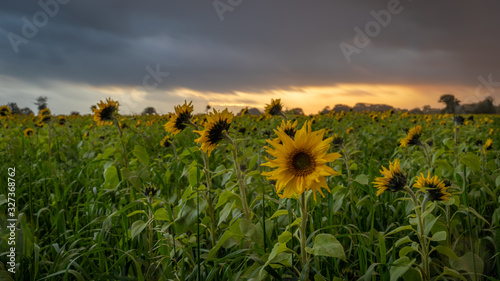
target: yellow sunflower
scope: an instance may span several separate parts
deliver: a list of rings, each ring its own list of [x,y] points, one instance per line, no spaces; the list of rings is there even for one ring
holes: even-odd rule
[[[246,108],[241,109],[240,114],[240,116],[243,116],[247,114],[248,112],[248,107],[244,107]]]
[[[166,148],[171,146],[171,140],[169,136],[165,136],[161,141],[160,144],[161,146]]]
[[[283,106],[281,103],[281,99],[272,99],[270,104],[268,106],[266,103],[265,113],[269,115],[281,115]]]
[[[449,201],[451,194],[447,192],[450,186],[446,186],[445,182],[436,176],[430,177],[430,172],[428,172],[428,176],[426,178],[422,172],[420,176],[418,176],[416,181],[412,187],[418,188],[427,193],[431,201],[441,200],[442,201]]]
[[[66,123],[66,118],[63,116],[59,116],[58,121],[57,121],[59,126],[64,126]]]
[[[29,137],[33,135],[34,134],[34,130],[30,128],[29,128],[25,130],[24,129],[23,133],[25,137]]]
[[[395,158],[394,162],[390,162],[389,169],[383,166],[381,171],[380,169],[380,173],[382,173],[383,177],[377,177],[373,183],[378,189],[376,194],[377,196],[381,195],[384,191],[389,190],[393,192],[400,191],[404,189],[407,183],[407,176],[401,171],[400,164],[400,160]]]
[[[288,135],[289,137],[293,139],[294,138],[296,133],[297,121],[295,121],[292,125],[291,121],[287,120],[286,124],[284,120],[283,119],[281,124],[277,129],[278,132],[282,132]],[[278,136],[277,138],[273,139],[274,142],[282,143],[279,138]]]
[[[486,151],[492,149],[492,144],[493,142],[491,138],[488,138],[486,142],[483,146],[483,152],[486,153]]]
[[[0,107],[0,117],[6,117],[10,115],[11,115],[12,112],[10,108],[6,105]]]
[[[354,129],[355,128],[351,127],[347,129],[346,132],[348,134],[352,133],[353,131],[354,133]]]
[[[266,141],[275,149],[266,146],[266,151],[275,159],[266,159],[269,161],[261,165],[278,169],[268,172],[261,173],[270,180],[276,180],[276,187],[277,193],[280,198],[291,198],[294,194],[299,195],[309,189],[313,190],[315,199],[317,190],[324,197],[321,188],[329,189],[326,182],[325,176],[338,175],[338,173],[326,164],[332,162],[342,156],[338,153],[333,153],[327,154],[331,142],[333,138],[328,138],[323,141],[324,129],[317,131],[311,131],[311,122],[307,121],[301,129],[297,131],[293,139],[283,131],[274,130],[283,144],[269,140]]]
[[[51,114],[51,113],[50,109],[46,108],[45,108],[41,110],[40,110],[38,115],[39,117],[44,116],[50,116]]]
[[[41,120],[40,120],[34,125],[39,128],[40,128],[44,127],[45,123]]]
[[[192,113],[194,109],[191,101],[188,105],[186,101],[184,101],[186,102],[182,105],[175,106],[175,114],[164,126],[165,130],[170,133],[174,136],[186,128],[186,123],[189,123],[192,116]]]
[[[211,153],[220,141],[224,138],[223,131],[229,130],[234,115],[226,109],[219,113],[214,109],[212,113],[208,116],[204,131],[193,131],[200,135],[200,137],[194,141],[201,144],[201,149],[210,156]]]
[[[93,108],[94,114],[94,120],[97,124],[99,126],[106,125],[112,125],[115,118],[114,115],[117,110],[118,110],[119,104],[117,101],[114,101],[109,98],[107,98],[105,102],[101,101],[98,103],[96,108]]]
[[[400,140],[400,145],[401,147],[405,147],[415,145],[419,145],[420,143],[420,138],[422,130],[422,127],[419,125],[416,126],[411,128],[408,132],[406,137]]]

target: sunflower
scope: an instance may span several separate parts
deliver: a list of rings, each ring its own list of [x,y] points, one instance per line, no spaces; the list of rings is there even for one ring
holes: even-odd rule
[[[51,114],[51,113],[50,109],[46,108],[40,110],[38,115],[39,117],[46,116],[50,116]]]
[[[12,112],[10,108],[6,105],[0,107],[0,117],[6,117],[10,115],[11,115]]]
[[[107,98],[105,102],[101,101],[96,105],[99,107],[93,108],[94,114],[94,120],[97,124],[99,126],[106,125],[112,125],[115,118],[114,115],[117,110],[118,110],[119,104],[117,101],[114,101],[109,98]]]
[[[165,130],[170,133],[174,136],[186,128],[186,123],[189,123],[192,116],[192,113],[194,109],[191,101],[188,105],[186,101],[185,101],[184,105],[181,105],[175,106],[175,114],[164,126]]]
[[[66,124],[66,118],[63,116],[59,116],[57,123],[58,121],[58,125],[63,126]]]
[[[244,116],[244,115],[248,114],[248,107],[244,107],[246,108],[241,109],[239,116],[240,114],[240,116]]]
[[[337,147],[337,148],[343,145],[344,140],[343,139],[343,138],[335,133],[333,136],[333,142],[332,140],[333,146],[333,147]]]
[[[281,103],[281,99],[272,99],[270,104],[268,105],[266,104],[265,112],[266,114],[274,116],[275,115],[281,115],[283,106]]]
[[[25,137],[29,137],[33,135],[34,134],[34,130],[30,128],[29,128],[25,130],[24,129],[23,133]]]
[[[407,176],[401,171],[400,164],[400,160],[395,158],[394,162],[390,162],[389,169],[383,166],[380,171],[383,175],[383,177],[377,177],[373,183],[378,188],[377,192],[377,196],[381,195],[384,191],[389,190],[393,192],[400,191],[404,189],[407,183]]]
[[[143,194],[148,197],[152,197],[151,198],[155,196],[159,189],[156,185],[149,183],[145,186],[143,190]]]
[[[286,134],[291,138],[293,139],[295,137],[296,131],[297,121],[295,121],[292,125],[291,121],[287,120],[286,124],[284,120],[282,120],[282,122],[280,126],[277,129],[278,132],[282,132]],[[281,144],[282,143],[278,136],[277,138],[276,138],[272,140]]]
[[[324,130],[316,131],[311,131],[311,121],[307,121],[301,129],[297,131],[293,139],[283,131],[274,130],[283,144],[269,140],[266,141],[275,149],[269,147],[265,147],[266,151],[275,159],[266,159],[269,161],[261,165],[278,169],[268,172],[261,173],[270,180],[276,180],[276,190],[280,198],[291,198],[294,194],[299,195],[309,189],[313,190],[315,200],[317,191],[324,196],[320,188],[325,188],[330,192],[326,182],[325,176],[334,175],[339,174],[325,163],[332,162],[342,156],[338,153],[333,153],[327,154],[331,142],[333,138],[323,140]]]
[[[160,144],[161,146],[166,148],[171,146],[171,140],[169,136],[165,136],[161,141]]]
[[[420,139],[422,128],[420,125],[416,125],[418,126],[413,127],[410,129],[409,129],[406,137],[400,140],[400,145],[401,147],[405,147],[414,145],[418,145],[421,144]]]
[[[486,151],[492,149],[492,144],[493,142],[491,138],[488,138],[486,142],[483,146],[483,152],[486,153]]]
[[[45,123],[41,120],[40,120],[34,125],[39,128],[40,128],[44,127]]]
[[[416,181],[412,187],[418,188],[422,190],[427,193],[431,201],[438,201],[436,200],[445,201],[449,201],[451,194],[447,192],[450,186],[446,186],[445,182],[437,177],[436,175],[431,178],[430,176],[430,172],[428,172],[428,176],[426,178],[422,172],[418,177]]]
[[[211,153],[220,141],[224,138],[223,131],[229,130],[234,115],[226,109],[219,113],[214,109],[212,113],[208,116],[207,122],[203,131],[193,131],[200,135],[200,137],[194,141],[201,144],[201,149],[210,156]]]
[[[354,130],[354,129],[355,128],[351,127],[347,129],[346,132],[348,134],[352,133]]]

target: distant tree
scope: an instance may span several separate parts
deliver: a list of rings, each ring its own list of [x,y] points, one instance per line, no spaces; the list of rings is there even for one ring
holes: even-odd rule
[[[77,111],[73,111],[69,114],[72,116],[78,116],[81,114]]]
[[[301,108],[294,108],[290,110],[289,113],[295,115],[304,115],[303,109]]]
[[[208,103],[206,106],[206,112],[208,115],[208,111],[212,108]]]
[[[351,110],[351,109],[348,105],[342,104],[338,104],[334,106],[333,111],[337,112],[341,112],[342,111],[347,112]]]
[[[422,114],[423,112],[420,108],[416,107],[418,108],[415,108],[409,111],[410,114]]]
[[[24,108],[20,110],[21,112],[21,114],[26,115],[30,115],[35,113],[29,108],[27,107],[25,108]]]
[[[43,96],[39,96],[34,104],[37,105],[37,109],[40,111],[46,108],[47,108],[47,102],[48,98]]]
[[[157,114],[156,109],[153,107],[147,107],[143,110],[142,115]]]
[[[438,102],[443,103],[446,105],[445,109],[442,111],[445,113],[455,113],[457,107],[459,106],[460,102],[455,96],[450,94],[446,94],[441,96]]]
[[[21,114],[21,111],[17,104],[18,103],[13,102],[12,103],[8,103],[8,106],[11,110],[12,114]]]
[[[329,106],[325,106],[323,109],[323,110],[320,111],[320,114],[328,114],[331,110]]]

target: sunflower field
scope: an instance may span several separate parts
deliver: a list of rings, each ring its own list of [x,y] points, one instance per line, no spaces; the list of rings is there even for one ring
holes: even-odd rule
[[[0,180],[0,280],[392,280],[500,280],[500,118],[494,115],[413,115],[406,112],[337,112],[307,116],[286,114],[281,99],[272,100],[263,115],[248,115],[245,109],[236,115],[226,110],[197,114],[189,101],[177,106],[169,115],[121,115],[118,101],[107,99],[97,104],[92,115],[55,116],[47,108],[35,116],[13,115],[7,106],[0,107]]]

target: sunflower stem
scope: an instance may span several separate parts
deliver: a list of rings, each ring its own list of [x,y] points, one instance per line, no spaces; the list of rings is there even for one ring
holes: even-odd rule
[[[307,211],[307,200],[305,192],[303,192],[300,197],[301,216],[300,233],[300,246],[301,262],[302,270],[305,270],[304,269],[307,264],[308,260],[308,256],[306,250],[306,236],[307,220],[308,216]],[[308,279],[308,269],[306,269],[305,280],[307,281]]]
[[[207,183],[207,196],[206,196],[209,209],[209,215],[211,219],[211,241],[212,247],[214,247],[216,243],[216,236],[215,213],[213,204],[212,191],[212,185],[210,172],[209,167],[209,159],[207,154],[203,152],[202,153],[205,168],[203,169],[204,171]]]
[[[415,193],[407,186],[405,186],[405,190],[410,194],[415,211],[416,216],[419,227],[417,234],[420,244],[422,250],[421,255],[423,266],[421,272],[424,280],[430,280],[429,258],[429,254],[425,232],[425,223],[424,219],[422,215],[425,211],[425,207],[429,199],[426,195],[426,197],[420,206],[419,205],[417,197]]]
[[[117,128],[118,128],[120,139],[122,150],[123,159],[125,168],[129,169],[128,168],[128,160],[126,151],[125,146],[123,139],[123,132],[115,115],[113,113],[113,116],[114,122]]]
[[[246,219],[251,220],[251,212],[248,206],[247,200],[246,187],[243,177],[240,165],[238,161],[237,150],[237,145],[232,139],[227,132],[228,131],[223,131],[224,136],[231,145],[232,143],[233,149],[233,159],[236,170],[241,196],[242,206],[245,216]]]

